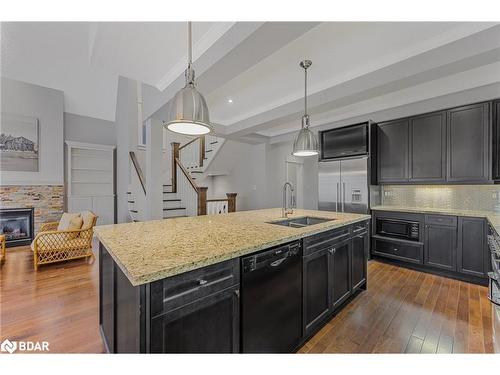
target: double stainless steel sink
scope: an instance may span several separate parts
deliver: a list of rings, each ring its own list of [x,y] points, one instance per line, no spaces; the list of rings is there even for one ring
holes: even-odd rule
[[[294,218],[283,220],[271,222],[268,223],[278,225],[291,227],[296,228],[300,228],[313,225],[335,220],[336,219],[328,219],[315,217],[305,216],[307,217]]]

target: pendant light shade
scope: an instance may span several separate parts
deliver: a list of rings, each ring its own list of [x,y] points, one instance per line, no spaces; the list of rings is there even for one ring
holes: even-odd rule
[[[201,135],[209,133],[211,130],[208,107],[202,94],[196,89],[194,80],[195,74],[192,65],[192,47],[191,22],[188,22],[188,66],[185,72],[186,82],[185,87],[178,91],[172,101],[171,104],[167,121],[164,124],[169,130],[177,133],[189,135]]]
[[[307,113],[307,70],[313,63],[309,60],[305,60],[300,63],[300,66],[304,69],[305,73],[305,91],[304,100],[305,108],[304,115],[302,118],[302,126],[294,141],[292,155],[300,157],[318,155],[318,143],[317,139],[315,135],[309,128],[309,116]]]

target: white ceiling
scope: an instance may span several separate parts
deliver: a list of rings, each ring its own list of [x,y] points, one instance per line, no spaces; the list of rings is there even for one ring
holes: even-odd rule
[[[488,85],[500,81],[500,25],[491,23],[410,22],[406,23],[262,22],[210,23],[193,23],[195,68],[199,88],[208,101],[211,118],[218,132],[232,138],[252,137],[261,140],[295,131],[300,125],[300,117],[303,110],[303,72],[297,63],[304,58],[312,59],[313,64],[309,71],[310,113],[313,127],[376,110]],[[145,115],[164,119],[170,100],[183,83],[186,55],[186,23],[2,23],[2,76],[62,90],[65,94],[65,111],[114,121],[116,106],[118,75],[142,81],[145,85],[144,96]]]

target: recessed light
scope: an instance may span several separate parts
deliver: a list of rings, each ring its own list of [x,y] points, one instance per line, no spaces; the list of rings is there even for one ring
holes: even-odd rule
[[[233,103],[233,100],[231,99],[226,100],[229,102],[227,103]]]

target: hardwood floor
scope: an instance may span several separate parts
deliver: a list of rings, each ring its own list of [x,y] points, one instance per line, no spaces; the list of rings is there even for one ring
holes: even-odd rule
[[[402,268],[379,262],[371,261],[368,268],[368,290],[360,294],[333,319],[302,347],[299,353],[459,353],[467,352],[482,353],[493,353],[493,339],[491,305],[487,298],[487,288]],[[51,353],[101,353],[105,351],[98,330],[98,262],[90,264],[85,260],[78,260],[57,264],[41,266],[38,272],[33,271],[32,254],[28,246],[7,250],[7,258],[0,271],[0,339],[49,341]]]
[[[493,353],[492,307],[487,297],[487,288],[455,280],[398,267],[381,262],[371,261],[368,267],[368,290],[360,294],[300,349],[299,353]]]
[[[98,326],[98,259],[92,264],[83,259],[42,266],[36,273],[33,269],[33,256],[29,247],[7,248],[6,259],[0,270],[0,339],[34,341],[49,341],[50,353],[104,353],[105,349],[100,336]]]

